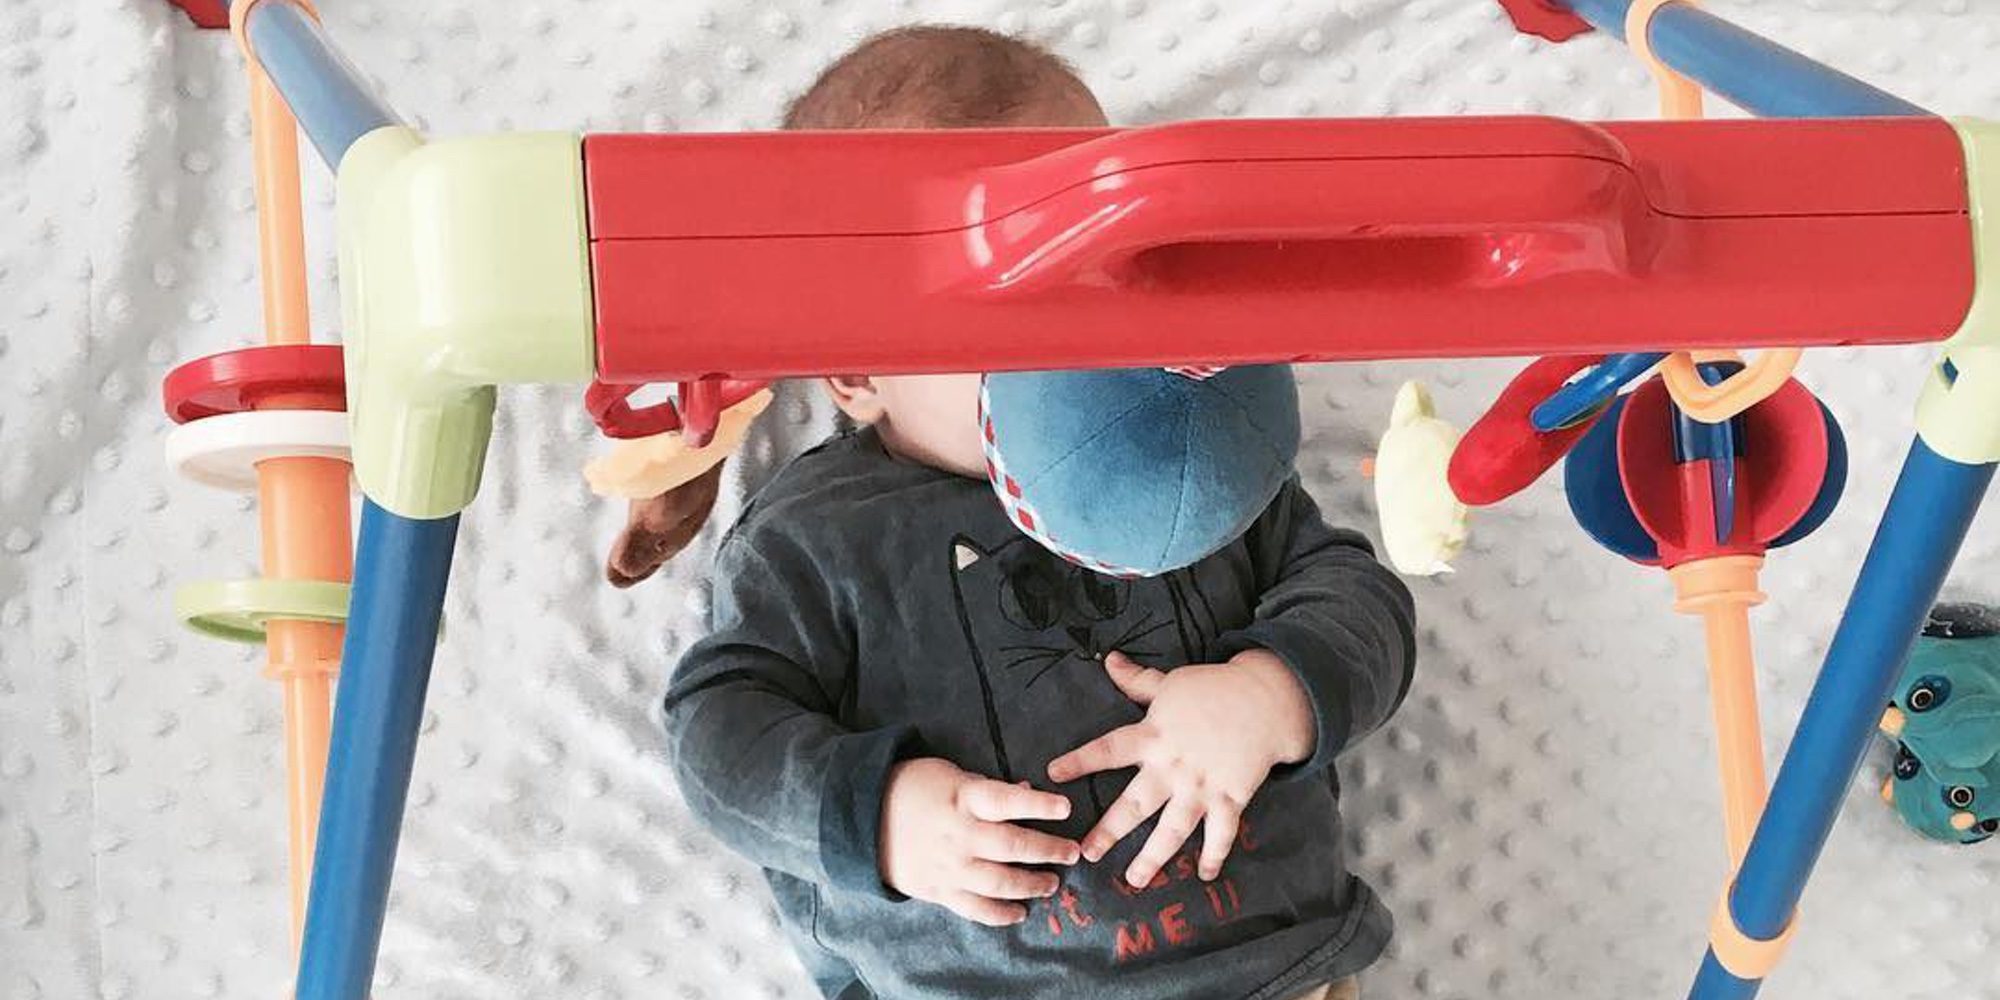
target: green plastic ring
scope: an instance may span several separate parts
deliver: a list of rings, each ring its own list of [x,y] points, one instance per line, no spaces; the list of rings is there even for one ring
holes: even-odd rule
[[[351,587],[347,583],[313,580],[254,579],[250,580],[208,581],[185,585],[176,591],[174,601],[176,614],[189,629],[221,639],[251,644],[264,642],[267,622],[274,620],[295,620],[338,623],[346,621]]]

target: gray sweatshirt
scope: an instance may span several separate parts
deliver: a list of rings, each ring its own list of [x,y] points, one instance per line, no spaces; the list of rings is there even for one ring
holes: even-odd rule
[[[1010,525],[987,484],[892,458],[871,430],[838,436],[790,464],[755,499],[720,546],[709,634],[685,655],[664,701],[673,761],[688,806],[722,841],[764,868],[787,930],[821,990],[833,998],[1278,999],[1355,973],[1378,957],[1392,933],[1388,912],[1344,860],[1333,759],[1388,718],[1409,688],[1414,656],[1412,599],[1357,533],[1330,529],[1296,481],[1285,488],[1244,538],[1188,569],[1132,582],[1097,576],[1056,558]],[[1128,769],[1053,787],[1045,772],[1051,759],[1144,714],[1108,681],[1100,657],[1117,649],[1152,667],[1219,662],[1254,646],[1272,650],[1296,672],[1312,702],[1318,739],[1312,759],[1278,770],[1248,805],[1238,842],[1216,881],[1195,877],[1198,834],[1145,890],[1128,887],[1121,876],[1152,827],[1140,827],[1100,862],[1062,869],[1063,888],[1013,928],[992,929],[888,890],[877,871],[877,838],[888,771],[899,760],[935,755],[975,773],[1061,791],[1074,804],[1070,820],[1034,825],[1077,839],[1090,829],[1132,776]]]

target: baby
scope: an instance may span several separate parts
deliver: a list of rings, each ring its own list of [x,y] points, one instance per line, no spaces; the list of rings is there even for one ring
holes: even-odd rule
[[[1357,533],[1329,528],[1294,480],[1241,539],[1189,568],[1143,581],[1096,576],[1053,555],[1013,527],[986,482],[977,424],[978,375],[828,378],[826,388],[854,426],[786,466],[751,502],[717,554],[711,633],[684,656],[664,701],[674,766],[691,811],[727,844],[763,867],[799,955],[828,998],[1352,998],[1355,974],[1378,958],[1392,933],[1387,910],[1345,864],[1333,760],[1392,714],[1409,688],[1414,658],[1412,600]],[[1094,95],[1052,55],[972,28],[912,28],[873,38],[835,64],[790,108],[786,128],[1102,126]],[[653,504],[640,504],[612,559],[614,581],[641,577],[697,529],[715,495],[712,476]]]

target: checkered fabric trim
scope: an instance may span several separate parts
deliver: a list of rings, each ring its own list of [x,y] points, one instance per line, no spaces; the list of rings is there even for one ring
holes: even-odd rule
[[[998,446],[993,422],[990,415],[990,400],[985,381],[982,377],[979,405],[982,444],[987,474],[1008,517],[1020,530],[1067,561],[1100,574],[1117,578],[1132,579],[1146,576],[1141,571],[1081,555],[1065,547],[1051,532],[1045,519],[1025,497],[1019,482],[1008,472]]]
[[[1209,365],[1191,365],[1189,366],[1171,366],[1163,369],[1167,372],[1199,381],[1207,380],[1226,370],[1227,366]]]

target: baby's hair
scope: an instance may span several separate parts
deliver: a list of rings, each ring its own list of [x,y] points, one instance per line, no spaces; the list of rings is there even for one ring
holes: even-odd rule
[[[828,68],[790,105],[782,122],[785,129],[910,128],[956,128],[1007,125],[1065,110],[1097,112],[1097,101],[1071,68],[1058,57],[1031,44],[977,27],[914,26],[892,30],[868,39]]]

